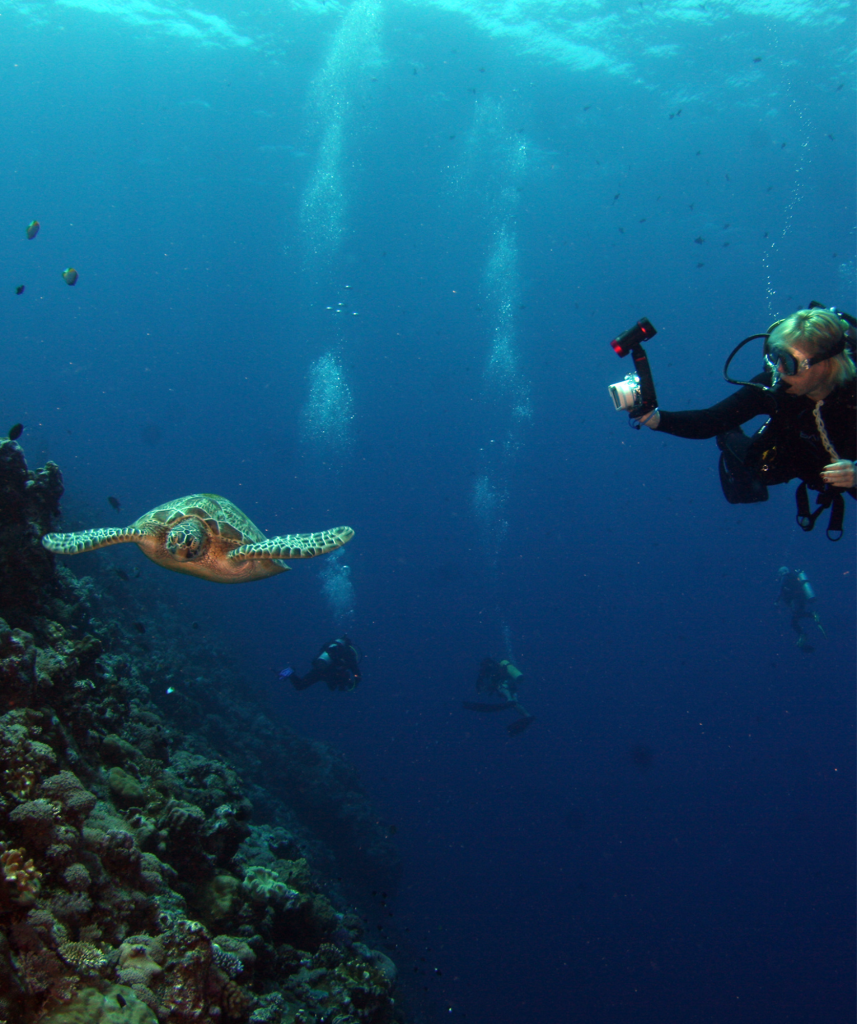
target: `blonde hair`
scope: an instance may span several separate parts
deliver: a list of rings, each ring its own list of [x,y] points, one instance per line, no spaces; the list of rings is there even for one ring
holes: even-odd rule
[[[773,325],[769,335],[768,348],[773,355],[782,354],[791,347],[798,346],[810,357],[822,354],[835,346],[850,326],[834,313],[824,308],[802,309]],[[847,348],[829,359],[828,384],[840,385],[854,379],[857,372],[853,359]]]

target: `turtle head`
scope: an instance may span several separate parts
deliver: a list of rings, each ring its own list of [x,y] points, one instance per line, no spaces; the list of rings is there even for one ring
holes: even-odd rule
[[[166,551],[179,562],[191,562],[196,561],[204,555],[208,546],[208,535],[203,523],[198,518],[188,518],[173,526],[166,536],[165,543]]]

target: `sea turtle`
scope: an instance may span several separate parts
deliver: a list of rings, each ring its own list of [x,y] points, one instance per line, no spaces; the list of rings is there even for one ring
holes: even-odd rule
[[[151,560],[166,568],[221,583],[237,583],[268,577],[290,569],[282,560],[313,557],[333,551],[350,540],[355,531],[345,526],[310,534],[298,534],[268,538],[229,500],[214,494],[193,494],[166,503],[146,513],[128,527],[96,529],[64,534],[52,533],[43,536],[42,544],[56,554],[73,555],[120,543],[135,542]]]

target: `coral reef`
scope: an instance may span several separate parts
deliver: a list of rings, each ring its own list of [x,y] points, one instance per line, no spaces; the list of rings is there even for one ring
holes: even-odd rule
[[[106,568],[103,578],[78,578],[55,563],[38,541],[58,514],[63,482],[56,465],[30,473],[18,444],[0,441],[0,839],[0,1024],[128,1024],[263,1024],[392,1024],[406,1020],[397,1002],[395,967],[386,955],[363,944],[360,920],[329,876],[347,863],[365,884],[395,885],[398,863],[351,765],[328,746],[308,740],[241,703],[227,666],[169,633],[169,608],[143,642],[130,623],[144,615],[144,600],[114,593],[126,581]],[[259,763],[258,750],[276,751],[277,765]],[[264,819],[254,814],[253,797],[264,796]],[[171,689],[176,699],[155,698]]]
[[[0,573],[0,607],[6,620],[16,625],[26,625],[31,615],[39,613],[44,600],[43,587],[53,585],[53,571],[51,555],[39,544],[40,537],[51,528],[53,518],[59,515],[59,503],[63,493],[62,477],[57,466],[51,462],[35,473],[28,470],[21,447],[13,441],[2,441],[0,445],[0,561],[3,567]]]

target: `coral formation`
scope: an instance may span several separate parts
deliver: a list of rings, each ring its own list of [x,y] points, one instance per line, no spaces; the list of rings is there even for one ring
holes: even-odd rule
[[[112,985],[103,992],[96,988],[85,988],[62,1006],[55,1009],[42,1018],[42,1024],[157,1024],[158,1017],[137,996],[131,989],[121,985]]]
[[[25,852],[22,848],[6,850],[0,854],[0,865],[2,865],[3,877],[8,886],[13,887],[18,903],[25,898],[35,897],[39,890],[39,884],[42,874],[35,866],[32,857],[24,862]]]
[[[170,633],[170,611],[145,636],[129,626],[146,615],[144,599],[119,590],[126,583],[106,566],[97,579],[76,577],[55,563],[38,541],[58,514],[63,481],[55,465],[30,473],[17,443],[0,441],[0,845],[0,1024],[216,1024],[220,1022],[392,1024],[405,1021],[395,994],[395,967],[385,955],[362,944],[360,922],[329,875],[347,866],[364,881],[395,885],[398,862],[348,761],[330,748],[302,737],[243,703],[222,660],[189,649],[184,634]],[[263,747],[275,755],[262,766],[258,753]],[[170,688],[175,699],[157,699]]]

